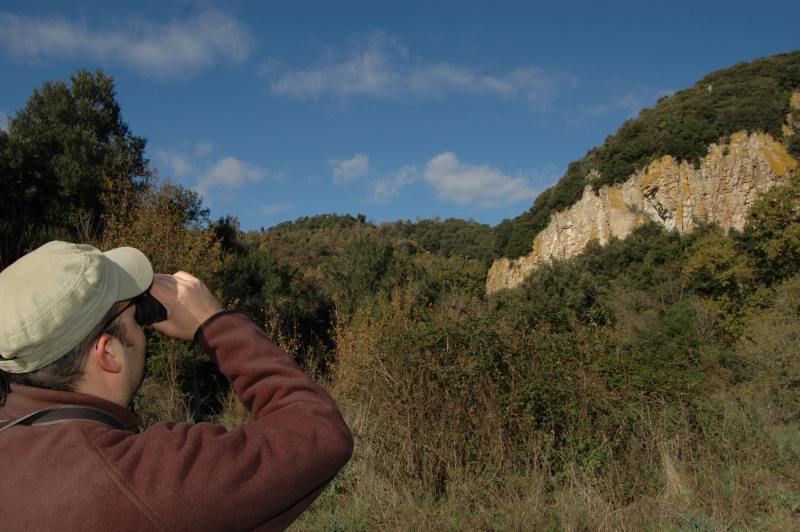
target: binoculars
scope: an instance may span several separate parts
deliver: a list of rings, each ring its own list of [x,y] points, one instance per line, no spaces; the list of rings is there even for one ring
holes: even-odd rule
[[[167,319],[167,310],[162,304],[147,291],[136,298],[135,302],[135,307],[134,320],[141,326],[150,325]]]

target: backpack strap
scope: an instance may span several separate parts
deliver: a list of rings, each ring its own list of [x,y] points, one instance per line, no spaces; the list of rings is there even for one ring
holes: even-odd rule
[[[39,410],[21,417],[14,420],[0,420],[0,433],[16,425],[34,426],[43,426],[77,420],[94,422],[104,424],[112,428],[123,429],[124,427],[120,421],[110,414],[102,410],[93,407],[74,405],[63,405]]]

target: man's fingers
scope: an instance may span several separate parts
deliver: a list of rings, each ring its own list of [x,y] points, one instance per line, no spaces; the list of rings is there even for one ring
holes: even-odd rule
[[[154,276],[154,285],[172,286],[174,287],[177,283],[176,278],[171,275],[166,274],[156,273]]]
[[[163,303],[174,301],[177,297],[178,290],[176,279],[170,275],[160,274],[155,274],[153,283],[150,290],[151,294],[157,299]]]
[[[179,271],[172,275],[156,274],[152,292],[154,297],[160,300],[167,308],[169,317],[166,321],[154,324],[154,328],[169,336],[191,340],[197,328],[209,317],[222,309],[217,299],[201,280],[187,272]]]
[[[158,322],[151,325],[153,329],[169,337],[175,338],[179,338],[183,339],[178,328],[174,325],[168,321],[166,322]]]

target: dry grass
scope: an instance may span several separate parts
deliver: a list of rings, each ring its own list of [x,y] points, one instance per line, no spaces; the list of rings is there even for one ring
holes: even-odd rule
[[[322,496],[291,528],[296,531],[396,530],[414,532],[421,530],[499,530],[507,531],[550,530],[578,531],[587,530],[619,531],[660,530],[790,530],[800,528],[800,466],[785,460],[771,464],[758,448],[765,442],[743,432],[736,415],[722,423],[726,431],[714,434],[719,441],[711,442],[669,432],[666,418],[643,413],[640,426],[643,454],[617,458],[597,475],[576,462],[555,473],[551,469],[552,450],[543,441],[538,453],[517,471],[497,472],[487,471],[485,475],[451,469],[445,496],[437,498],[429,487],[405,474],[394,456],[382,454],[368,405],[344,403],[345,413],[356,436],[356,456]],[[741,448],[738,454],[720,454],[720,449],[730,449],[732,444]]]
[[[355,456],[308,511],[291,528],[298,531],[447,530],[524,531],[532,530],[601,531],[678,530],[800,530],[800,427],[796,422],[784,423],[772,416],[774,409],[751,407],[733,392],[717,397],[717,405],[705,418],[690,410],[639,409],[630,435],[636,446],[627,451],[614,453],[603,447],[591,451],[587,462],[586,451],[555,450],[551,438],[533,431],[517,446],[528,450],[524,456],[509,450],[501,437],[491,438],[497,419],[477,419],[477,427],[486,434],[483,462],[465,464],[458,448],[465,440],[450,426],[435,438],[416,433],[408,405],[399,404],[389,413],[375,400],[355,400],[352,391],[360,378],[335,372],[332,391],[355,435]],[[190,415],[186,398],[174,392],[177,386],[165,386],[152,379],[146,382],[139,397],[153,418],[187,420]],[[342,345],[360,346],[359,371],[373,370],[373,377],[386,383],[394,380],[389,368],[371,365],[368,351],[376,345],[341,335]],[[249,421],[249,415],[231,392],[224,398],[222,411],[212,420],[230,427]],[[440,487],[431,473],[434,463],[443,468],[446,483]],[[180,368],[165,365],[164,374],[178,375]],[[422,475],[413,468],[425,454]],[[278,339],[291,352],[291,338]],[[427,446],[419,447],[419,438],[424,438]]]

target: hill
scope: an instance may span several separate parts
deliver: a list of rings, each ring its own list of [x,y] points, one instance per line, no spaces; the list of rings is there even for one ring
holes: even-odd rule
[[[534,236],[546,227],[552,215],[575,204],[582,197],[585,186],[590,185],[596,191],[605,185],[622,183],[660,157],[667,155],[696,164],[708,153],[709,146],[714,143],[725,143],[732,134],[739,131],[768,133],[774,138],[786,141],[789,152],[796,158],[800,157],[800,135],[788,140],[784,124],[791,111],[795,123],[800,123],[800,109],[791,110],[790,103],[792,91],[800,86],[800,50],[741,64],[709,74],[690,88],[660,99],[655,107],[642,110],[637,118],[627,121],[600,146],[592,149],[582,158],[570,164],[566,173],[557,184],[541,193],[529,210],[513,219],[501,222],[496,229],[496,255],[511,258],[517,258],[530,252]]]

